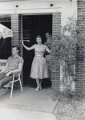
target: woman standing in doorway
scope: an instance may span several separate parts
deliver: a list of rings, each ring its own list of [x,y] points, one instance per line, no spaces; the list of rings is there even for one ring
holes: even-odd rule
[[[25,45],[24,44],[22,40],[22,43],[23,47],[29,51],[29,50],[33,50],[34,48],[35,52],[35,55],[32,63],[30,77],[36,79],[37,87],[35,91],[38,91],[42,89],[41,85],[43,77],[44,78],[48,78],[49,76],[48,77],[48,72],[45,57],[44,59],[44,54],[46,50],[48,53],[52,53],[51,52],[48,48],[47,46],[42,44],[42,39],[40,35],[36,37],[36,40],[37,44],[32,45],[34,46],[28,47]]]

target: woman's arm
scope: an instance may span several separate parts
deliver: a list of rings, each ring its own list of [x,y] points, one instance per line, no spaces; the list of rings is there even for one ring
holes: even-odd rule
[[[46,51],[49,53],[51,53],[51,51],[46,45]]]
[[[33,47],[28,47],[25,45],[24,44],[23,40],[22,43],[23,47],[27,50],[33,50],[35,45],[31,46]]]

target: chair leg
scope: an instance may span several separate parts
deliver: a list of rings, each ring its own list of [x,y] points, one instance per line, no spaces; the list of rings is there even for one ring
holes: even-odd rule
[[[23,92],[22,83],[21,84],[21,79],[19,79],[20,87],[22,92]]]
[[[10,98],[12,98],[13,88],[14,84],[13,80],[12,82],[11,89]]]

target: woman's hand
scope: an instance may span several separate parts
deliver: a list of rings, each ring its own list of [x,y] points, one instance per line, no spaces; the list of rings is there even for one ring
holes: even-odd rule
[[[22,45],[24,45],[24,41],[29,42],[31,42],[29,40],[25,40],[23,41],[22,39]]]
[[[29,40],[25,40],[23,41],[30,42]]]
[[[30,42],[30,40],[27,40],[27,42]]]
[[[25,40],[23,41],[22,39],[22,44],[25,49],[30,50],[32,50],[36,47],[34,45],[31,47],[26,46],[24,43],[24,41],[31,42],[29,40]]]
[[[21,42],[22,42],[22,45],[24,45],[23,39]]]

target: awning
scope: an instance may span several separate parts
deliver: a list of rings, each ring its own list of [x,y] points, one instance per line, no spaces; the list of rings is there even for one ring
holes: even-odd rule
[[[5,26],[1,24],[0,25],[0,37],[3,37],[4,39],[9,37],[13,37],[13,33],[12,30]]]

